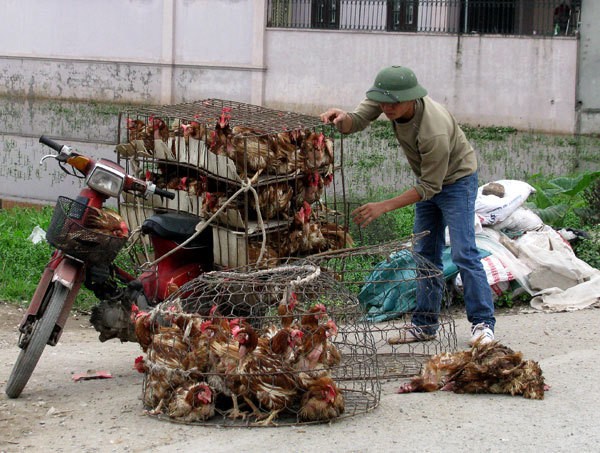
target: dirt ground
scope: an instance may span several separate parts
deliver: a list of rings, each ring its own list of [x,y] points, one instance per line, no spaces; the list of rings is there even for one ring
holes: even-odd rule
[[[137,344],[113,342],[101,343],[86,317],[73,315],[58,346],[46,349],[35,372],[20,398],[8,399],[2,390],[0,398],[0,452],[40,451],[65,452],[195,452],[264,451],[327,452],[379,452],[396,451],[421,452],[486,451],[552,452],[597,451],[600,440],[599,421],[600,393],[597,388],[597,378],[600,374],[600,309],[588,309],[575,312],[553,314],[522,312],[498,313],[496,335],[502,342],[523,352],[525,357],[538,360],[551,387],[543,401],[533,401],[518,397],[491,395],[460,395],[448,392],[397,394],[398,380],[383,382],[379,407],[369,412],[342,418],[331,424],[286,426],[267,428],[200,426],[170,423],[145,414],[140,400],[142,375],[132,369],[132,360],[141,353]],[[3,389],[17,354],[17,327],[23,311],[0,302],[0,385]],[[114,378],[73,382],[72,375],[89,370],[108,370]],[[465,348],[468,337],[468,324],[462,315],[455,318],[459,347]]]

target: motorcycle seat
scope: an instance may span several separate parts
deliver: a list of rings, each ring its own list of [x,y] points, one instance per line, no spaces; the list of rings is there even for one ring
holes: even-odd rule
[[[172,240],[177,243],[182,243],[195,233],[195,228],[201,218],[189,214],[173,212],[155,214],[145,220],[142,224],[141,233],[155,235],[162,238]],[[208,246],[212,247],[212,230],[206,229],[187,246],[192,247],[204,247]]]

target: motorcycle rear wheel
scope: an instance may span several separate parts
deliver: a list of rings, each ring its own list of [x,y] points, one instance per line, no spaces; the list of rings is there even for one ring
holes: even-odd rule
[[[19,397],[30,378],[42,354],[44,349],[52,334],[69,292],[68,288],[56,282],[50,290],[50,294],[47,295],[49,301],[41,317],[36,321],[30,338],[27,344],[20,352],[7,383],[5,390],[6,395],[11,398],[15,398]]]

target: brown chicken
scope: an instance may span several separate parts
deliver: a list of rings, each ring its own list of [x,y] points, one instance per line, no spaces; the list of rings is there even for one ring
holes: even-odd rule
[[[257,207],[255,197],[250,197],[251,206],[256,211],[260,210],[263,220],[269,220],[279,216],[283,217],[287,217],[287,213],[290,209],[293,192],[292,187],[286,182],[282,182],[280,183],[272,184],[258,188],[258,205]]]
[[[310,221],[312,209],[308,203],[304,201],[303,205],[294,216],[289,235],[283,240],[282,248],[287,256],[294,256],[300,253],[316,253],[324,250],[327,245],[325,238],[321,232],[319,224]]]
[[[186,383],[177,388],[173,393],[172,399],[169,401],[167,412],[170,417],[178,419],[185,422],[205,421],[213,417],[215,412],[215,400],[213,392],[209,385],[206,382],[194,383]]]
[[[140,140],[144,140],[150,138],[146,132],[146,125],[144,121],[137,119],[135,120],[127,117],[127,123],[128,137],[129,141]]]
[[[231,398],[233,408],[225,412],[227,416],[233,419],[240,418],[245,418],[247,414],[239,409],[238,400],[238,394],[232,391],[239,384],[235,372],[239,363],[239,345],[232,332],[240,329],[235,320],[228,324],[215,319],[203,322],[202,329],[207,339],[209,347],[209,371],[206,376],[206,379],[211,388],[218,394],[222,394]]]
[[[234,146],[232,142],[232,137],[233,133],[229,123],[231,118],[231,108],[227,107],[223,107],[222,112],[215,126],[214,130],[210,132],[208,146],[210,151],[218,155],[225,155],[232,159],[234,158]]]
[[[323,376],[311,381],[302,396],[298,416],[301,421],[326,421],[334,419],[344,413],[345,407],[344,397],[339,389],[335,384],[332,378],[328,376]]]
[[[269,170],[274,173],[280,175],[292,173],[300,169],[304,168],[303,160],[299,150],[299,147],[294,136],[296,135],[287,131],[280,133],[273,137],[274,143],[275,144],[272,158],[269,163]]]
[[[292,369],[282,368],[282,364],[269,350],[266,341],[259,347],[259,337],[255,330],[248,324],[244,324],[242,328],[235,334],[240,344],[239,351],[240,360],[236,372],[240,384],[235,387],[234,392],[243,397],[246,402],[253,410],[254,414],[260,425],[268,425],[273,424],[279,413],[284,410],[291,408],[297,396],[298,386]]]
[[[152,341],[154,333],[158,328],[158,324],[150,313],[144,311],[140,311],[136,304],[132,304],[131,315],[131,320],[134,324],[135,336],[143,351],[146,352]]]
[[[165,326],[159,326],[158,330],[154,335],[151,343],[148,348],[148,359],[150,362],[172,370],[186,370],[185,364],[189,349],[187,342],[183,339],[183,332],[175,325],[167,327]]]
[[[316,170],[320,168],[328,167],[327,174],[333,173],[333,141],[322,133],[312,132],[303,140],[301,150],[305,160],[305,167],[307,171]]]
[[[313,332],[319,325],[321,320],[327,316],[327,309],[325,305],[321,303],[317,303],[310,308],[307,313],[301,316],[300,327],[303,332]]]
[[[168,141],[170,134],[169,129],[166,123],[160,118],[154,116],[150,116],[149,119],[150,126],[152,130],[154,140],[161,140],[166,143]]]
[[[544,393],[548,388],[545,384],[541,369],[536,361],[522,359],[522,353],[513,350],[496,341],[486,344],[477,343],[469,350],[453,353],[445,353],[434,356],[427,362],[421,374],[399,388],[398,393],[419,392],[427,392],[439,390],[448,390],[458,393],[483,393],[521,395],[530,399],[544,399]]]
[[[275,268],[279,263],[279,254],[275,248],[268,243],[268,236],[267,238],[267,242],[260,262],[258,262],[262,248],[262,239],[248,241],[247,247],[248,257],[248,263],[254,264],[255,263],[264,268]]]
[[[354,247],[354,242],[349,232],[343,227],[334,223],[328,222],[321,224],[320,230],[325,239],[326,245],[325,250],[336,250],[346,248]]]
[[[124,219],[117,213],[109,209],[100,209],[90,206],[88,206],[87,214],[84,225],[87,228],[93,229],[103,234],[123,238],[128,237],[129,231]]]
[[[296,353],[295,369],[300,372],[308,372],[311,378],[322,374],[322,371],[327,371],[324,361],[326,356],[327,340],[327,336],[328,332],[325,326],[321,325],[313,330],[303,331],[302,342]]]
[[[173,316],[173,324],[177,325],[183,333],[183,339],[189,346],[189,351],[186,357],[182,362],[183,368],[187,371],[193,371],[197,373],[204,373],[209,371],[209,348],[208,339],[203,330],[204,321],[199,316],[182,313]]]
[[[235,126],[232,130],[231,142],[233,146],[233,154],[231,157],[236,164],[239,173],[242,178],[246,177],[250,178],[250,183],[253,184],[257,181],[259,176],[268,168],[270,163],[275,158],[273,141],[269,136],[261,135],[255,131],[249,128],[241,126]]]
[[[204,193],[208,190],[208,177],[201,175],[197,178],[191,177],[183,177],[181,182],[185,189],[191,195],[199,196]]]
[[[142,365],[136,361],[137,370],[144,368],[146,372],[143,396],[144,405],[154,414],[162,413],[172,396],[173,389],[187,381],[187,377],[181,372],[183,368],[183,362],[187,354],[187,346],[181,339],[181,330],[177,327],[159,327],[158,332],[154,334],[151,342],[148,347],[147,356]]]

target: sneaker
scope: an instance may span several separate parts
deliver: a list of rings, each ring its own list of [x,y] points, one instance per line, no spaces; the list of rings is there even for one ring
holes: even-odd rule
[[[484,323],[480,323],[472,326],[472,335],[468,345],[472,346],[477,342],[481,345],[490,344],[494,339],[494,333],[488,324]]]
[[[421,328],[411,323],[401,326],[398,337],[392,337],[388,339],[388,344],[400,344],[418,342],[429,341],[435,338],[437,334],[428,334],[424,332]]]

